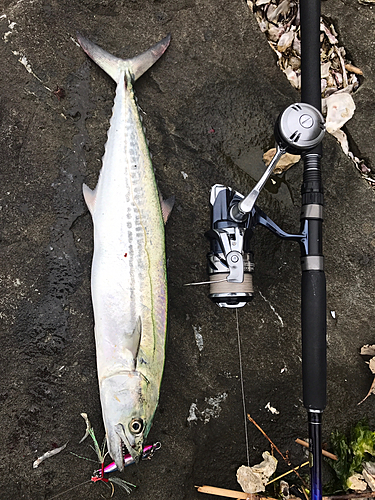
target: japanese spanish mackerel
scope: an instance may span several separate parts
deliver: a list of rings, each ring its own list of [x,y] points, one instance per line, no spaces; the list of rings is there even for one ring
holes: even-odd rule
[[[125,446],[136,462],[142,455],[143,441],[149,432],[158,402],[164,363],[167,299],[163,211],[160,201],[150,157],[134,94],[133,84],[166,50],[170,41],[169,35],[144,53],[134,58],[125,60],[115,57],[79,35],[78,40],[84,51],[105,71],[115,80],[117,87],[99,180],[94,191],[83,184],[84,197],[92,216],[94,228],[94,251],[92,265],[91,288],[94,313],[97,365],[102,412],[107,438],[108,450],[120,471],[124,468],[123,455]]]

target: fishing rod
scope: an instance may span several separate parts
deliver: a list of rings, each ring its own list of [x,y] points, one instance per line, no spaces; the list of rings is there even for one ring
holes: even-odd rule
[[[316,148],[303,155],[304,168],[302,189],[302,209],[306,213],[301,222],[305,224],[311,244],[306,255],[302,252],[301,260],[302,268],[301,311],[302,342],[303,396],[303,401],[308,413],[311,464],[310,471],[312,500],[322,500],[321,457],[321,435],[322,413],[326,405],[326,287],[324,268],[322,242],[323,202],[323,189],[320,164],[322,153],[322,145],[318,144]],[[321,111],[320,40],[320,0],[300,0],[301,36],[301,100]],[[307,213],[314,213],[316,218],[308,218]]]
[[[212,218],[211,229],[204,234],[210,240],[210,251],[207,256],[210,287],[209,298],[219,306],[226,308],[241,308],[253,299],[254,291],[253,286],[254,258],[250,246],[250,242],[257,225],[265,227],[280,238],[299,242],[301,250],[302,283],[301,288],[302,369],[303,389],[303,402],[308,414],[310,454],[311,500],[322,500],[321,461],[321,431],[322,413],[326,405],[326,289],[322,248],[323,194],[320,164],[322,153],[321,143],[325,131],[324,120],[321,114],[320,67],[320,0],[300,0],[301,36],[301,103],[293,104],[281,113],[275,123],[274,133],[276,144],[276,153],[263,175],[251,192],[246,196],[223,185],[216,184],[211,188],[210,201],[212,208]],[[300,234],[287,234],[265,214],[255,203],[261,190],[272,173],[279,159],[284,153],[301,154],[304,164],[303,182],[301,189],[302,200]]]

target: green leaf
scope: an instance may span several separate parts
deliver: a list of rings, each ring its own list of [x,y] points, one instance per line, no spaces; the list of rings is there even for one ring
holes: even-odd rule
[[[370,430],[366,422],[360,421],[349,431],[349,437],[337,430],[332,432],[331,437],[331,442],[334,453],[338,456],[338,460],[330,463],[336,474],[342,488],[345,492],[349,489],[348,480],[353,474],[362,472],[362,464],[369,456],[375,456],[375,433]]]

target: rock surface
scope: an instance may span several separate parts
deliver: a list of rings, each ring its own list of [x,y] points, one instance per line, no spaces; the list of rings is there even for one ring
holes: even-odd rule
[[[87,412],[99,438],[104,436],[97,385],[90,289],[90,270],[92,250],[92,223],[81,193],[82,182],[94,188],[100,168],[114,94],[114,84],[74,43],[77,30],[115,55],[134,56],[170,32],[173,41],[162,59],[135,84],[144,119],[158,185],[165,198],[174,194],[177,202],[166,229],[169,270],[169,328],[166,363],[160,401],[149,441],[161,441],[162,447],[152,461],[127,468],[123,477],[137,486],[132,499],[202,499],[193,485],[206,484],[236,489],[236,469],[246,462],[246,455],[235,312],[218,308],[209,301],[206,287],[184,287],[185,283],[204,281],[208,246],[204,233],[210,225],[209,192],[212,183],[222,183],[247,194],[263,172],[262,153],[273,146],[273,126],[278,113],[300,97],[276,66],[274,56],[245,2],[238,0],[158,0],[0,0],[0,122],[1,197],[0,396],[0,498],[8,499],[44,500],[87,480],[97,465],[67,453],[96,458],[86,442],[78,444],[86,428],[79,413]],[[373,430],[375,396],[357,406],[370,387],[372,375],[358,353],[362,345],[374,343],[375,195],[331,136],[324,139],[323,175],[325,190],[325,248],[328,300],[328,405],[324,415],[324,441],[334,428],[344,429],[366,415]],[[282,450],[290,449],[294,465],[303,462],[303,453],[293,440],[307,436],[306,412],[301,402],[300,277],[299,246],[277,239],[260,228],[253,239],[256,269],[254,301],[239,313],[247,410]],[[332,20],[354,64],[364,71],[363,83],[354,96],[357,111],[345,127],[356,153],[375,169],[375,118],[374,8],[350,0],[322,2],[322,12]],[[266,186],[257,203],[287,232],[299,230],[301,168],[298,164]],[[111,492],[102,484],[85,484],[60,498],[99,499]],[[256,428],[248,425],[251,463],[258,463],[267,443]],[[67,449],[33,469],[32,462],[46,451],[68,442]],[[268,401],[279,413],[266,410]]]

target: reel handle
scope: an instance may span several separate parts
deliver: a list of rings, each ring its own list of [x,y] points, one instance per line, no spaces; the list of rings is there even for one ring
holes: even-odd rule
[[[232,207],[231,212],[231,216],[234,220],[238,221],[242,221],[246,215],[250,213],[253,208],[261,190],[264,186],[272,173],[276,165],[283,154],[285,154],[286,150],[278,144],[276,150],[276,154],[275,154],[266,170],[256,185],[248,195],[240,202]]]
[[[233,220],[239,222],[243,221],[253,208],[261,190],[272,173],[281,156],[286,153],[297,154],[305,153],[313,149],[322,141],[325,131],[324,119],[320,112],[314,107],[305,103],[297,103],[291,105],[280,114],[276,122],[274,132],[277,147],[276,152],[269,165],[259,181],[248,195],[236,205],[233,206],[230,214]]]

